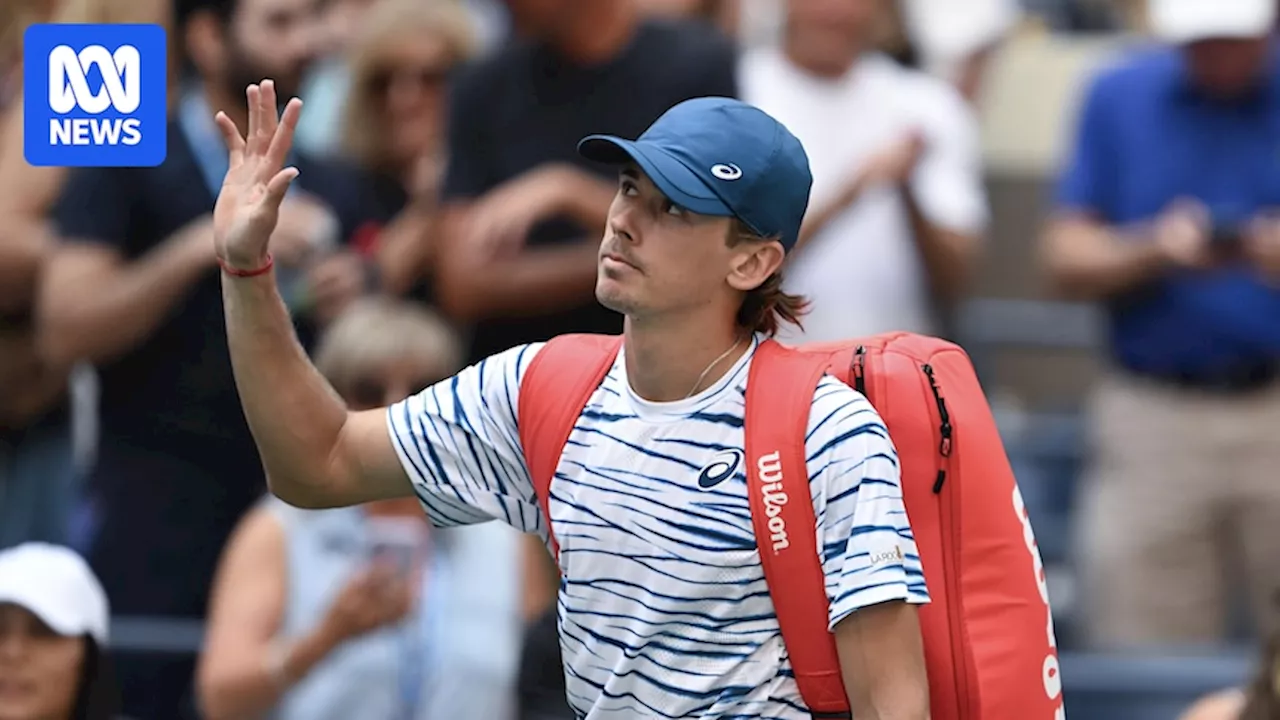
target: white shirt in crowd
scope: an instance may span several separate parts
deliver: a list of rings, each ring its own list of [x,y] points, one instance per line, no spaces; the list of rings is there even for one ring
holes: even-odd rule
[[[569,702],[581,718],[757,717],[808,720],[788,664],[753,535],[743,463],[744,387],[758,339],[749,352],[711,388],[682,402],[650,403],[633,394],[621,354],[581,415],[561,458],[549,503],[564,579],[559,599],[559,619]],[[821,560],[825,573],[831,627],[861,607],[894,599],[923,604],[928,598],[915,544],[903,506],[896,451],[878,414],[860,393],[828,377],[815,392],[805,443]],[[430,519],[440,526],[498,519],[546,538],[546,529],[522,453],[516,419],[521,378],[541,346],[535,343],[498,354],[388,409],[392,440]]]
[[[973,112],[952,86],[929,75],[902,67],[883,55],[867,53],[843,78],[821,79],[794,66],[777,47],[757,48],[744,54],[738,76],[744,99],[776,117],[800,139],[808,154],[814,179],[810,207],[819,208],[838,195],[868,159],[914,132],[922,133],[927,147],[912,181],[915,192],[925,216],[941,227],[966,234],[982,234],[989,218],[982,176],[979,129]],[[926,274],[905,208],[898,193],[889,187],[870,190],[802,248],[787,272],[787,290],[808,296],[813,302],[802,333],[790,327],[781,335],[787,341],[830,341],[894,330],[936,333]]]

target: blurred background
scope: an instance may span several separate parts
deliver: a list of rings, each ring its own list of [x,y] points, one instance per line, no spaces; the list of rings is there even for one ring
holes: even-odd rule
[[[0,602],[0,717],[68,717],[97,702],[86,676],[109,666],[121,706],[75,717],[182,718],[567,718],[552,610],[556,577],[541,546],[499,524],[428,531],[414,502],[306,512],[269,499],[230,375],[209,219],[227,160],[210,118],[221,109],[244,128],[244,86],[265,76],[306,102],[293,162],[303,171],[272,241],[282,290],[308,352],[352,408],[392,403],[500,349],[570,331],[618,332],[621,319],[594,304],[595,246],[616,183],[607,171],[576,158],[575,141],[593,131],[635,136],[669,107],[689,97],[732,94],[774,113],[806,144],[816,177],[809,218],[786,282],[815,303],[803,330],[787,331],[787,341],[839,339],[897,329],[940,334],[961,343],[978,365],[1031,514],[1049,581],[1069,716],[1077,720],[1280,719],[1280,666],[1274,641],[1280,573],[1280,67],[1273,0],[2,0],[0,29],[0,548],[51,542],[84,556],[110,608],[110,633],[87,630],[85,652],[35,662],[55,635],[40,607]],[[22,158],[22,32],[28,23],[47,22],[161,22],[170,33],[169,156],[159,168],[31,168]],[[0,575],[42,565],[0,562]],[[91,613],[87,589],[69,612]]]

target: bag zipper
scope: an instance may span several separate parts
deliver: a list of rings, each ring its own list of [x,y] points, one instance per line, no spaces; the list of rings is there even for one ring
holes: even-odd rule
[[[939,429],[940,433],[939,454],[943,459],[940,463],[938,473],[932,489],[935,494],[940,494],[946,479],[946,459],[951,456],[953,429],[945,400],[937,383],[932,366],[924,363],[922,370],[928,379],[930,389],[939,413],[940,423]]]
[[[940,516],[946,524],[945,528],[943,550],[951,555],[951,562],[943,565],[951,571],[944,574],[948,597],[953,599],[948,608],[948,623],[951,636],[952,662],[957,692],[956,718],[964,718],[970,709],[966,683],[968,675],[966,657],[961,650],[964,639],[960,630],[962,624],[959,587],[960,563],[958,501],[955,488],[944,498],[941,494],[947,479],[947,471],[954,448],[953,435],[954,431],[944,395],[931,365],[926,362],[921,368],[928,381],[939,415],[939,462],[937,476],[932,489],[941,504]]]
[[[858,345],[855,350],[853,361],[851,369],[851,373],[854,383],[854,389],[861,394],[866,396],[865,366],[866,358],[866,346]]]

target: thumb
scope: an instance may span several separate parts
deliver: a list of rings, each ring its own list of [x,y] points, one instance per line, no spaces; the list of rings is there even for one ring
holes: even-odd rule
[[[274,208],[279,207],[294,179],[298,176],[299,172],[296,167],[289,167],[280,171],[268,182],[263,202]]]

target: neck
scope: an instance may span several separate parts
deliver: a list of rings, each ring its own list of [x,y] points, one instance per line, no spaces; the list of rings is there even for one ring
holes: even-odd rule
[[[669,402],[682,400],[715,384],[751,347],[743,332],[732,324],[709,327],[707,323],[690,322],[682,327],[673,327],[665,321],[660,328],[627,318],[624,333],[624,348],[628,383],[638,396],[652,402]]]
[[[215,114],[219,111],[223,112],[232,120],[242,133],[247,132],[248,118],[247,102],[243,96],[236,97],[227,92],[219,83],[209,82],[203,82],[201,90],[210,109]]]
[[[632,0],[594,0],[588,3],[582,3],[571,20],[563,25],[558,33],[551,40],[551,45],[563,56],[579,64],[588,65],[603,63],[617,57],[631,40],[640,19]]]

